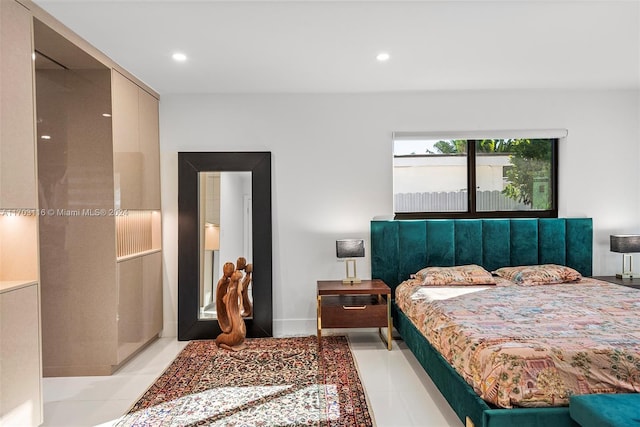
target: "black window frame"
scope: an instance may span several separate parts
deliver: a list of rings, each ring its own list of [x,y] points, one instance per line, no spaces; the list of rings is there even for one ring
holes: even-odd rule
[[[394,219],[462,219],[485,218],[558,218],[558,148],[559,138],[537,138],[533,137],[528,139],[548,139],[552,142],[551,155],[551,188],[553,189],[551,209],[545,210],[522,210],[488,211],[477,211],[476,200],[476,191],[467,191],[467,211],[447,212],[395,212],[395,205],[394,208]],[[476,142],[481,141],[478,139],[464,138],[467,142],[467,189],[476,189]],[[497,139],[507,139],[505,138],[494,138]]]

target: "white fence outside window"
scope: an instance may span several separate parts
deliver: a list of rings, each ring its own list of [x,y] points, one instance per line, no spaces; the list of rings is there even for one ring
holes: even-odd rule
[[[468,196],[466,191],[461,191],[457,192],[433,192],[411,193],[399,193],[394,195],[395,212],[401,213],[410,212],[447,212],[466,211]],[[503,195],[500,191],[495,190],[493,191],[479,191],[476,193],[477,203],[477,211],[497,211],[532,210],[531,205],[527,205],[515,201]]]

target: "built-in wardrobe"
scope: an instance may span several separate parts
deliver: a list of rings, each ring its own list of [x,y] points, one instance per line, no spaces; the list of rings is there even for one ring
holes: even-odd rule
[[[159,95],[28,0],[0,0],[0,393],[0,425],[38,425],[42,423],[42,376],[109,375],[158,335],[162,328],[162,275],[158,108]]]

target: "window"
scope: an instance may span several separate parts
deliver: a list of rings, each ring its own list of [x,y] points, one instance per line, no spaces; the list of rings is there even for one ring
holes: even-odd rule
[[[422,218],[522,217],[557,217],[557,148],[558,138],[486,138],[446,139],[415,135],[406,136],[395,134],[394,139],[393,172],[394,208],[397,219]]]

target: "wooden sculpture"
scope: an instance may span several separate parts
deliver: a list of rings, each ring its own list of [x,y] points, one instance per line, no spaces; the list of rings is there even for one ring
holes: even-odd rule
[[[242,257],[239,257],[236,262],[236,270],[244,270],[247,264],[246,263],[246,258]]]
[[[252,264],[247,265],[245,257],[239,257],[235,264],[228,262],[223,265],[223,275],[218,284],[216,292],[216,307],[218,322],[222,332],[217,336],[215,341],[218,346],[225,349],[236,351],[245,348],[244,340],[246,336],[246,327],[243,317],[248,312],[252,312],[247,289],[251,281]],[[243,271],[247,272],[243,279]]]
[[[249,297],[249,293],[248,289],[252,279],[252,271],[253,269],[252,264],[247,264],[245,267],[245,275],[242,281],[242,294],[241,292],[242,316],[245,317],[252,317],[252,303]]]
[[[244,270],[245,272],[244,278],[242,280],[242,287],[241,298],[240,303],[242,307],[241,313],[243,317],[248,317],[252,316],[252,303],[249,297],[249,286],[251,282],[252,264],[246,264],[246,258],[242,257],[239,257],[236,262],[236,270]]]
[[[242,271],[234,270],[229,279],[226,293],[222,298],[226,314],[226,318],[229,322],[230,328],[228,332],[225,332],[221,323],[220,325],[223,332],[216,337],[215,342],[220,347],[228,350],[237,351],[246,347],[244,340],[246,336],[246,327],[240,311],[240,300],[242,291],[241,287]],[[221,309],[217,308],[219,324],[220,322],[220,315]]]
[[[220,327],[223,333],[227,333],[231,331],[231,323],[227,311],[225,297],[228,291],[228,288],[231,276],[235,272],[235,267],[233,263],[228,262],[223,265],[223,275],[218,282],[216,292],[216,305],[217,319]]]

